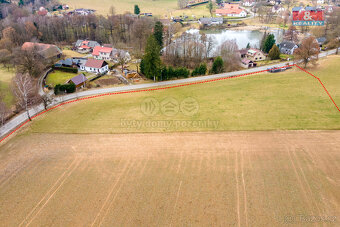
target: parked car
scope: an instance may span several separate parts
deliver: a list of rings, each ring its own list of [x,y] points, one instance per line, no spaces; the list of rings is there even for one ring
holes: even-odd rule
[[[274,67],[272,68],[268,68],[267,71],[271,73],[275,73],[284,71],[287,69],[285,68]]]

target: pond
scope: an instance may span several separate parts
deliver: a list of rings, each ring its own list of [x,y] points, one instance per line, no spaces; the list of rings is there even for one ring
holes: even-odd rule
[[[251,46],[259,48],[264,32],[257,30],[229,30],[223,29],[225,30],[214,30],[202,31],[209,37],[213,37],[215,41],[215,47],[217,47],[221,45],[224,41],[229,40],[235,39],[239,49],[246,48],[246,47],[249,42]],[[276,43],[280,43],[282,41],[283,37],[283,30],[281,29],[270,30],[270,34],[274,34],[276,42]],[[197,29],[191,29],[186,32],[188,32],[194,34],[194,33],[198,33],[200,31]]]

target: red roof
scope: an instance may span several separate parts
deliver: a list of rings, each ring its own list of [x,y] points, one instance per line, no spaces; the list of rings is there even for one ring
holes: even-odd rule
[[[99,53],[111,53],[113,49],[114,48],[106,47],[96,46],[93,50],[93,51],[92,55],[97,56],[99,56]]]
[[[79,48],[86,49],[90,49],[92,48],[85,45],[83,45]]]
[[[85,65],[85,67],[98,68],[98,69],[103,67],[104,66],[108,64],[103,60],[89,59],[88,59]]]
[[[216,14],[224,15],[231,14],[239,14],[243,11],[245,10],[239,8],[235,9],[231,8],[224,8],[222,9],[216,9]]]

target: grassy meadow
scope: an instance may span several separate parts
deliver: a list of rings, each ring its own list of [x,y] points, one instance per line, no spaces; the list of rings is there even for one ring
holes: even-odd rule
[[[89,8],[97,10],[97,13],[103,15],[107,15],[111,6],[114,6],[116,13],[123,13],[127,12],[134,13],[134,5],[138,5],[142,13],[152,13],[157,16],[161,17],[172,16],[186,15],[191,17],[193,14],[197,17],[208,16],[210,15],[208,9],[206,8],[206,4],[193,7],[189,9],[179,9],[177,5],[177,0],[138,0],[140,1],[132,0],[126,0],[122,1],[116,0],[102,0],[98,1],[94,5],[93,1],[87,0],[78,1],[74,0],[62,0],[62,2],[68,4],[71,9],[82,8]]]
[[[10,106],[13,104],[14,100],[14,98],[11,92],[10,88],[11,80],[15,74],[14,69],[9,69],[2,67],[0,67],[0,95],[1,93],[4,97],[4,100],[7,105]]]
[[[284,72],[272,74],[268,73],[258,74],[251,76],[231,79],[215,82],[157,91],[128,94],[116,95],[97,98],[66,105],[50,112],[39,118],[31,125],[32,132],[69,133],[111,133],[189,131],[213,131],[236,130],[267,130],[340,129],[340,114],[316,79],[296,68]],[[168,116],[161,111],[152,116],[145,115],[141,109],[142,103],[148,98],[153,98],[159,103],[169,98],[174,99],[179,103],[189,97],[195,99],[199,106],[199,110],[194,116],[187,116],[180,111],[175,116]],[[338,64],[340,56],[328,57],[328,61],[322,59],[319,66],[309,70],[322,80],[336,102],[340,104],[340,73]],[[174,122],[186,122],[188,121],[202,122],[210,121],[219,122],[216,127],[196,127],[185,124],[176,126]],[[156,125],[150,126],[148,120],[154,120]],[[161,123],[173,122],[167,126]]]

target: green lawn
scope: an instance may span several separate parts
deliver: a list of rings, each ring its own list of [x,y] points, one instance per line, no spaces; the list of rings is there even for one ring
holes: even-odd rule
[[[88,100],[66,105],[38,118],[31,126],[31,132],[76,133],[118,133],[141,132],[188,131],[259,130],[271,130],[318,129],[340,129],[340,114],[334,106],[316,79],[298,69],[291,69],[282,73],[265,73],[251,76],[164,90],[108,96]],[[196,115],[189,117],[180,112],[174,116],[167,116],[160,112],[151,117],[143,114],[140,107],[146,98],[154,98],[159,102],[170,97],[180,102],[189,97],[194,98],[199,104],[199,110]],[[328,58],[328,62],[323,61],[320,69],[310,69],[314,74],[320,77],[336,102],[340,103],[340,68],[339,64],[340,56]],[[188,126],[193,122],[208,122],[218,122],[218,128]],[[184,124],[182,125],[165,127],[161,124],[169,122]],[[150,126],[149,120],[154,120],[156,125]],[[136,128],[137,123],[142,124],[140,128]],[[133,127],[127,125],[135,123]]]
[[[100,0],[95,2],[90,0],[62,0],[61,2],[68,4],[72,9],[79,8],[88,8],[97,10],[97,13],[104,15],[107,15],[111,6],[115,6],[116,13],[124,13],[128,11],[134,13],[134,4],[138,4],[142,14],[143,13],[150,12],[156,15],[161,15],[165,14],[169,11],[177,10],[177,0],[123,0],[125,1],[117,0]]]
[[[4,100],[7,105],[10,106],[14,104],[14,98],[11,92],[10,88],[11,80],[15,74],[15,70],[13,69],[9,69],[9,70],[6,68],[0,67],[0,93],[4,95]]]
[[[48,85],[49,85],[53,87],[57,84],[63,84],[67,82],[70,79],[78,75],[79,74],[64,72],[56,70],[55,71],[51,73],[47,76],[46,83]]]
[[[185,15],[189,16],[191,18],[192,14],[196,16],[196,18],[204,16],[210,16],[209,11],[206,6],[208,4],[199,5],[191,8],[185,9],[179,9],[177,4],[178,0],[126,0],[122,1],[118,0],[99,0],[94,3],[93,1],[89,0],[80,0],[82,1],[74,0],[62,0],[61,2],[69,5],[71,9],[80,8],[88,8],[97,10],[96,14],[100,14],[106,16],[109,12],[110,6],[114,6],[116,13],[122,14],[126,12],[134,13],[134,5],[138,5],[142,13],[153,13],[153,15],[161,17],[165,17]]]

